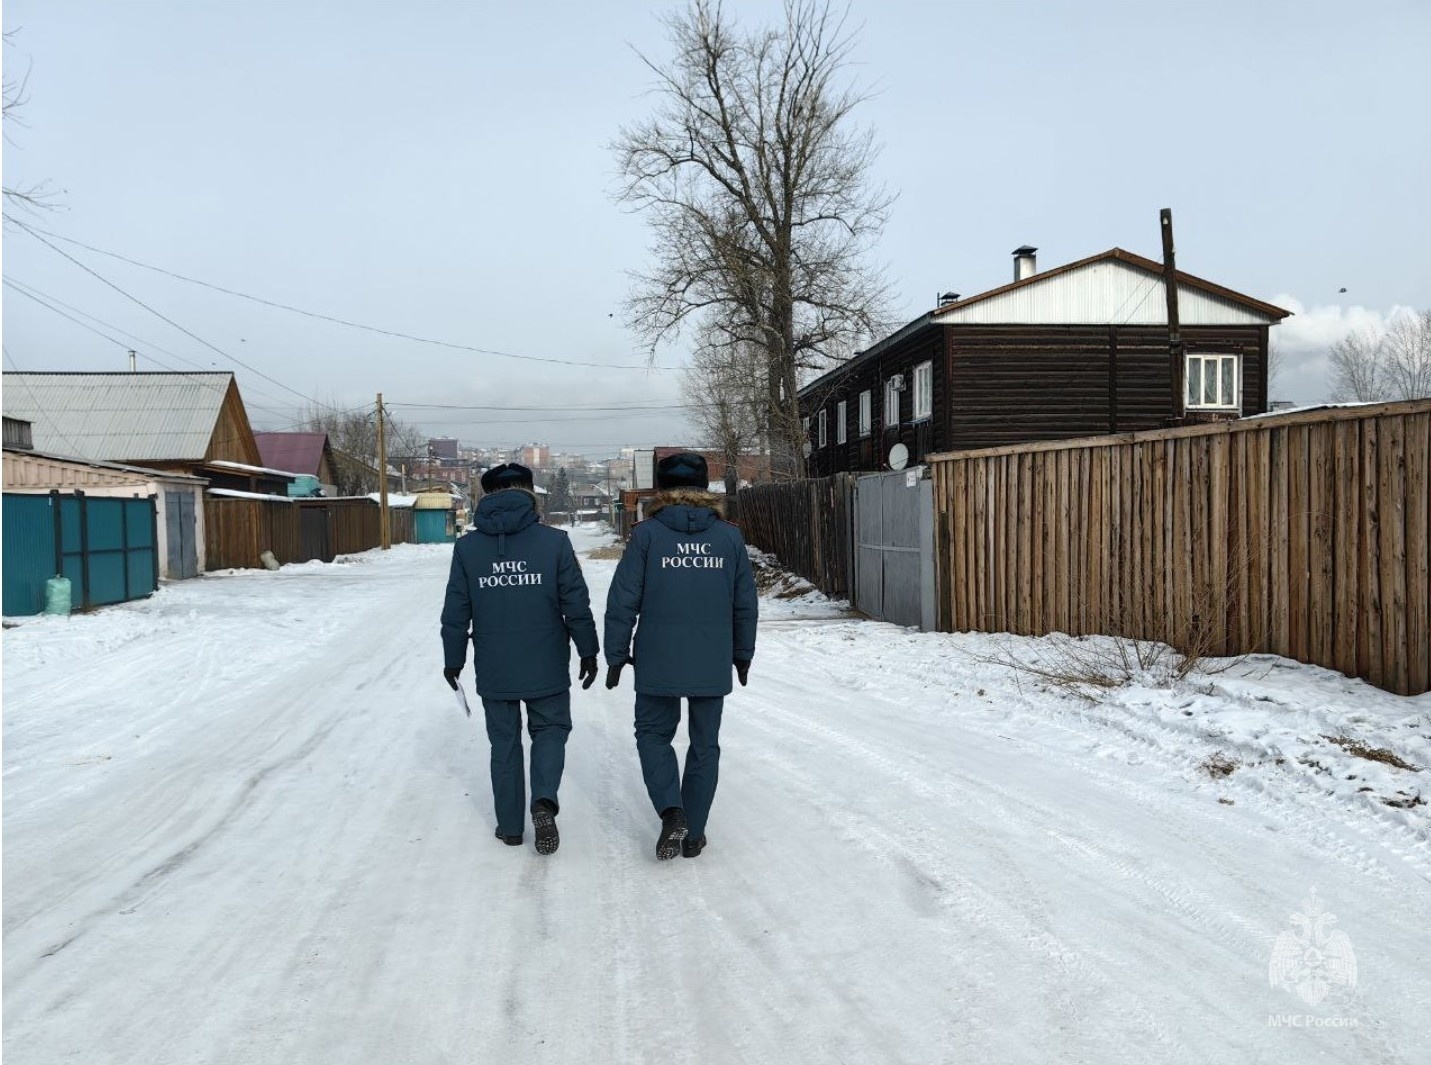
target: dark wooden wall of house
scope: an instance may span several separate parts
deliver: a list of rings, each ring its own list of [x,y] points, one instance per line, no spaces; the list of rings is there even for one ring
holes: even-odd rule
[[[876,471],[886,468],[887,454],[896,443],[903,443],[909,451],[909,465],[920,463],[926,455],[948,449],[947,420],[942,415],[948,402],[947,370],[941,326],[929,326],[835,379],[813,387],[802,397],[802,415],[810,418],[811,453],[807,461],[808,476],[821,477],[844,471]],[[927,360],[933,364],[933,416],[918,424],[912,423],[914,400],[914,367]],[[900,396],[899,425],[884,424],[884,383],[895,374],[904,374],[905,387]],[[871,392],[871,433],[863,438],[858,435],[859,395],[867,389]],[[840,400],[846,401],[847,440],[844,445],[837,444],[836,417]],[[827,411],[827,445],[818,448],[818,410]]]
[[[802,397],[802,415],[810,417],[811,454],[807,462],[809,476],[820,477],[843,471],[875,471],[883,468],[894,443],[906,444],[912,466],[933,453],[1166,427],[1171,411],[1167,329],[1150,326],[964,326],[932,326],[837,375],[811,385]],[[1239,353],[1242,357],[1242,415],[1258,414],[1267,408],[1265,373],[1268,329],[1264,326],[1188,326],[1182,331],[1188,352]],[[913,367],[927,359],[933,362],[934,416],[928,423],[911,424],[914,399]],[[884,425],[884,382],[897,372],[906,375],[897,428]],[[872,393],[872,434],[858,437],[858,396],[868,388]],[[836,414],[838,401],[846,401],[847,443],[837,445]],[[818,410],[827,411],[827,446],[818,448]]]
[[[951,451],[1164,427],[1171,414],[1167,329],[1152,327],[1106,326],[969,326],[948,326],[951,398],[947,413]],[[1265,409],[1263,374],[1266,330],[1260,326],[1232,327],[1191,326],[1182,331],[1188,352],[1241,353],[1243,381],[1241,414],[1254,414]]]

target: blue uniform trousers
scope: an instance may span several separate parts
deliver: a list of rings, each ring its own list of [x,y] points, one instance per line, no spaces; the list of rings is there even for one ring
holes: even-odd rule
[[[491,749],[491,777],[498,831],[505,835],[520,835],[524,831],[527,809],[524,786],[521,702],[526,702],[528,730],[531,736],[530,777],[532,803],[545,798],[556,806],[564,764],[565,746],[571,729],[570,692],[565,690],[555,694],[529,700],[502,700],[482,699]]]
[[[635,703],[635,735],[643,775],[650,799],[657,813],[674,806],[684,808],[691,838],[703,836],[717,784],[720,749],[718,743],[724,697],[688,697],[688,729],[689,743],[683,774],[678,774],[677,758],[672,743],[681,718],[681,697],[638,694]]]

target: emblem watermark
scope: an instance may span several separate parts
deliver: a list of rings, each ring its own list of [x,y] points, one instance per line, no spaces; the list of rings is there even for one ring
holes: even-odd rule
[[[1290,916],[1292,928],[1281,932],[1274,944],[1268,966],[1269,986],[1296,994],[1309,1006],[1316,1007],[1335,989],[1356,988],[1358,976],[1356,957],[1348,936],[1340,930],[1331,928],[1338,918],[1326,910],[1313,887],[1301,910]],[[1358,1028],[1357,1018],[1320,1016],[1308,1014],[1270,1014],[1267,1023],[1272,1027],[1313,1028]]]

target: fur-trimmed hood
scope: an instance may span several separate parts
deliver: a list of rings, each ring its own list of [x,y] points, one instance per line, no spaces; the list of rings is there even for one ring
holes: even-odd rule
[[[663,491],[647,503],[645,512],[647,517],[658,521],[676,531],[688,533],[703,532],[722,517],[722,505],[720,497],[712,493],[690,488],[679,488]]]
[[[722,511],[722,498],[714,493],[692,488],[676,488],[662,491],[656,496],[648,500],[645,509],[646,517],[652,517],[666,506],[676,505],[710,508],[719,515]]]

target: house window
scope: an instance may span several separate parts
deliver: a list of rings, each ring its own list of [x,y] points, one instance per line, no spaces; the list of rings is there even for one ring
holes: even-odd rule
[[[933,407],[932,362],[927,361],[915,367],[914,376],[914,410],[913,417],[915,421],[931,418]]]
[[[884,416],[884,423],[886,427],[893,427],[899,425],[899,382],[897,378],[891,378],[885,382]]]
[[[869,436],[872,429],[872,394],[870,390],[865,390],[859,395],[858,428],[858,436],[863,437]]]
[[[827,442],[827,412],[822,408],[818,413],[818,440],[817,447],[824,448]]]
[[[836,406],[836,443],[843,446],[847,441],[847,402],[842,400]]]
[[[1190,354],[1186,362],[1186,406],[1190,409],[1240,409],[1239,380],[1239,356],[1226,354]]]

